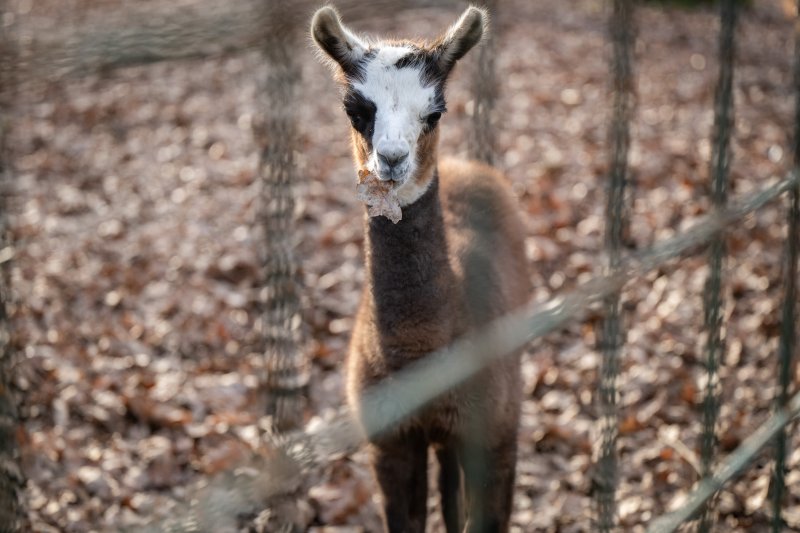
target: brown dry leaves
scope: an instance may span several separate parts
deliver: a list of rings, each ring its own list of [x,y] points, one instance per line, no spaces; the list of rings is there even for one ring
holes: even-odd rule
[[[395,224],[399,222],[402,218],[402,212],[396,192],[391,182],[378,180],[377,176],[364,169],[360,169],[358,172],[357,198],[368,205],[368,213],[370,217],[385,216]]]
[[[262,445],[263,412],[258,401],[258,379],[264,365],[255,331],[261,266],[257,253],[255,147],[250,129],[260,58],[255,54],[216,61],[150,66],[104,77],[75,80],[12,110],[15,180],[12,223],[17,245],[14,280],[18,301],[12,317],[17,345],[25,355],[22,447],[32,531],[118,531],[167,513],[191,496],[185,487],[229,468]],[[503,82],[498,108],[498,162],[514,185],[526,218],[526,238],[536,298],[550,298],[599,272],[603,238],[607,69],[604,45],[605,14],[584,2],[567,11],[557,0],[509,0],[498,13],[502,36],[497,65]],[[620,361],[620,530],[637,532],[695,484],[703,388],[702,295],[708,263],[703,253],[671,264],[629,285],[625,294],[627,342]],[[636,182],[631,239],[638,249],[667,236],[707,211],[708,144],[716,69],[713,11],[642,8],[637,15],[649,30],[636,46],[637,106],[631,163]],[[343,360],[363,281],[363,230],[352,190],[352,164],[343,144],[330,143],[347,131],[347,118],[333,102],[335,86],[309,52],[305,57],[300,112],[303,183],[297,232],[313,361],[311,411],[326,421],[344,401]],[[514,531],[591,531],[592,453],[598,354],[593,319],[570,325],[533,343],[521,366],[525,386],[513,518]],[[770,414],[775,380],[776,329],[779,325],[784,206],[774,203],[733,230],[729,237],[727,349],[721,372],[720,444],[726,454]],[[754,3],[737,38],[737,117],[732,194],[745,194],[791,162],[785,132],[791,131],[791,27],[767,1]],[[308,511],[300,528],[313,533],[380,530],[375,486],[364,451],[334,462],[313,481],[311,493],[297,502]],[[720,529],[732,533],[767,530],[770,514],[763,500],[772,465],[765,457],[719,495]],[[467,68],[448,87],[449,118],[443,129],[441,154],[463,154],[469,125]],[[787,480],[786,529],[800,530],[800,435],[793,431]],[[452,11],[431,9],[427,18],[414,11],[398,13],[392,30],[433,35],[452,21]],[[392,216],[394,192],[362,172],[358,193],[373,216]],[[33,2],[32,14],[52,8],[45,22],[53,24],[64,2]],[[377,32],[385,28],[385,16],[369,14]],[[432,531],[441,531],[441,516],[431,513]]]

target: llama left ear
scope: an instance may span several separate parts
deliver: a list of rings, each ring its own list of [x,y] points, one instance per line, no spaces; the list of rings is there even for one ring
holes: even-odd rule
[[[434,46],[437,64],[443,73],[448,73],[456,63],[461,58],[480,41],[487,29],[489,18],[488,13],[483,9],[471,6],[463,13],[459,19],[439,40]]]
[[[349,76],[357,75],[359,62],[366,52],[367,45],[363,42],[343,24],[336,10],[330,6],[326,6],[319,9],[314,15],[311,22],[311,34],[317,46],[339,65],[344,73]]]

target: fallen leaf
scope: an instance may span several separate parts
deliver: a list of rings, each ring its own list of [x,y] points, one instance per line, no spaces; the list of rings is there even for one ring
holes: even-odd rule
[[[379,180],[375,175],[364,169],[358,170],[359,182],[357,188],[357,198],[367,204],[368,208],[368,213],[369,217],[383,216],[387,217],[395,224],[402,219],[402,211],[394,188],[391,182]]]

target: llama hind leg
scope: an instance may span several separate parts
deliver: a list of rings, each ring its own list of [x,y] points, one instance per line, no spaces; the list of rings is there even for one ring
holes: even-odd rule
[[[468,512],[466,533],[503,533],[508,531],[513,500],[516,457],[516,435],[514,434],[491,446],[485,446],[480,443],[468,443],[462,447],[461,461],[464,467]]]
[[[371,446],[373,468],[384,499],[384,511],[383,516],[385,529],[390,533],[424,533],[427,515],[427,442],[422,435],[414,432],[409,433],[376,442]]]
[[[465,513],[463,499],[463,491],[461,471],[458,458],[457,448],[450,443],[438,449],[436,453],[439,466],[439,487],[442,511],[445,527],[447,533],[462,533]]]

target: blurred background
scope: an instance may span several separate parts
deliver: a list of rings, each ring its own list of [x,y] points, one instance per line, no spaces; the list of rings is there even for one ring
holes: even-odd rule
[[[309,357],[305,424],[329,420],[343,403],[342,362],[363,279],[362,252],[363,210],[356,200],[347,121],[331,73],[316,58],[305,29],[316,5],[304,1],[265,20],[246,16],[254,4],[150,0],[7,0],[3,28],[19,49],[22,72],[18,89],[4,109],[12,190],[6,204],[14,247],[10,322],[22,429],[17,433],[30,531],[136,531],[191,499],[193,483],[227,471],[259,451],[271,430],[263,393],[266,371],[260,297],[269,245],[260,216],[263,148],[280,142],[269,122],[277,111],[266,97],[275,50],[290,54],[295,82],[290,102],[295,219],[282,229],[294,250],[302,325],[298,349]],[[602,272],[610,97],[608,3],[598,0],[501,0],[493,16],[497,98],[491,119],[496,132],[495,164],[509,176],[527,221],[526,242],[537,300],[544,301]],[[698,478],[704,369],[703,286],[709,269],[705,253],[672,262],[627,285],[623,293],[625,344],[621,352],[618,516],[622,531],[643,531],[647,522],[679,506]],[[709,173],[719,19],[715,3],[635,1],[635,106],[631,126],[631,223],[625,246],[639,250],[688,227],[711,209]],[[592,449],[597,436],[595,395],[600,358],[595,333],[598,312],[531,343],[523,360],[524,396],[513,531],[581,532],[592,530]],[[786,207],[784,197],[738,223],[728,235],[724,309],[726,345],[720,367],[720,454],[734,450],[771,413],[776,385]],[[737,30],[730,195],[735,198],[773,182],[792,168],[794,4],[780,0],[742,2]],[[336,457],[310,481],[312,488],[297,501],[296,527],[318,533],[378,531],[376,492],[363,452]],[[464,2],[347,2],[340,3],[344,21],[357,31],[389,36],[434,38],[457,18]],[[765,452],[716,498],[720,531],[764,531],[769,523],[770,454]],[[478,54],[472,53],[458,68],[448,87],[440,153],[467,156]],[[197,28],[196,54],[187,48],[170,62],[126,47],[126,29],[171,25]],[[793,431],[789,447],[785,520],[791,530],[800,530],[800,437]],[[90,62],[115,46],[134,57],[125,69]],[[238,517],[241,531],[271,530],[264,514]],[[286,45],[260,50],[259,23]],[[441,520],[433,514],[428,530],[441,531]],[[155,39],[152,50],[175,49]]]

